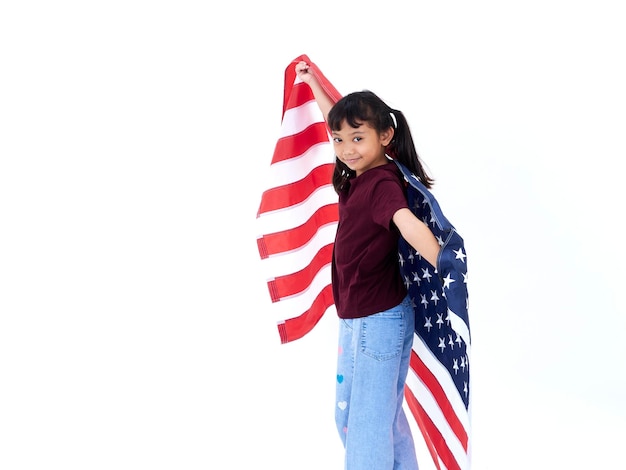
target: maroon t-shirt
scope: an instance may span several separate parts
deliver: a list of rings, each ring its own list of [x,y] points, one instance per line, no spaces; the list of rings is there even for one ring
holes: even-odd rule
[[[359,176],[350,180],[350,189],[339,194],[339,221],[334,248],[332,268],[332,284],[335,304],[339,318],[354,318],[363,317],[389,309],[399,304],[405,296],[407,292],[401,277],[398,262],[398,246],[399,232],[392,222],[392,218],[397,210],[408,207],[401,176],[396,165],[392,162],[369,170]]]

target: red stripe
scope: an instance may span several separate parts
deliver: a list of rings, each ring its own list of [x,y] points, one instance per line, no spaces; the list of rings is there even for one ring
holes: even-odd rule
[[[439,459],[434,444],[431,439],[425,424],[421,416],[426,414],[413,393],[407,385],[405,388],[405,400],[421,432],[434,463],[438,470],[442,470],[439,464]]]
[[[300,316],[286,320],[285,322],[278,325],[282,345],[283,344],[299,339],[312,330],[329,307],[334,304],[331,285],[329,283],[318,295],[309,309]]]
[[[269,257],[268,251],[265,244],[265,240],[264,237],[261,237],[257,239],[257,245],[260,256],[261,259],[265,259]]]
[[[445,417],[454,434],[461,443],[466,453],[468,449],[468,437],[465,429],[455,412],[447,396],[440,383],[415,352],[413,350],[411,354],[410,366],[415,372],[423,383],[429,389],[438,405]]]
[[[409,406],[426,440],[431,443],[428,446],[436,466],[440,468],[438,460],[439,458],[448,470],[461,470],[461,468],[447,445],[443,436],[415,397],[409,392],[411,397],[407,397],[407,403],[410,402]],[[433,448],[434,448],[437,456],[433,455]],[[405,397],[406,395],[406,387],[405,389]]]
[[[301,203],[307,199],[313,192],[321,187],[331,184],[334,163],[321,165],[313,169],[309,174],[299,181],[267,190],[262,194],[262,198],[258,214],[260,214],[293,206]]]
[[[272,255],[291,251],[301,247],[310,241],[320,228],[324,226],[338,221],[338,206],[336,202],[319,208],[305,223],[297,227],[279,232],[265,235],[256,241],[259,245],[259,250],[262,260]]]
[[[301,156],[313,146],[322,143],[329,143],[329,138],[326,126],[323,122],[318,122],[312,124],[302,131],[298,133],[280,138],[277,142],[272,159],[272,164]]]
[[[301,106],[311,101],[315,101],[315,98],[310,87],[305,83],[301,82],[294,85],[287,99],[286,106],[284,111]]]
[[[330,263],[332,259],[333,244],[332,243],[321,248],[316,254],[308,265],[303,269],[297,272],[278,277],[268,282],[268,286],[273,303],[282,299],[299,293],[307,289],[319,271]]]

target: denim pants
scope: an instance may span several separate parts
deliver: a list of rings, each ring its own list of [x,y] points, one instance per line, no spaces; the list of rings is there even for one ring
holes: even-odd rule
[[[405,381],[407,376],[414,331],[414,311],[408,296],[400,305],[383,312],[357,319],[340,319],[335,417],[337,428],[345,449],[345,470],[414,470],[418,468],[412,434],[403,407]]]

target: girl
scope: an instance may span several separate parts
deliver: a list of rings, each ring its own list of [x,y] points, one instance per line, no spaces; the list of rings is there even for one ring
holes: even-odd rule
[[[426,173],[418,157],[407,122],[400,111],[392,109],[373,93],[368,91],[351,93],[334,104],[309,69],[307,62],[299,62],[295,67],[298,77],[310,86],[331,132],[336,156],[333,184],[339,196],[339,223],[335,240],[332,267],[332,282],[335,305],[340,319],[336,403],[336,424],[345,449],[345,470],[417,470],[418,466],[411,431],[403,409],[404,392],[414,332],[414,311],[401,277],[398,262],[398,242],[400,235],[431,264],[435,267],[440,246],[430,229],[409,210],[401,174],[388,155],[403,163],[430,189],[433,181]]]

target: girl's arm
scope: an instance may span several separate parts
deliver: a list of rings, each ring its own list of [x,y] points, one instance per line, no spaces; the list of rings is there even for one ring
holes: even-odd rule
[[[308,84],[312,91],[318,105],[323,115],[325,122],[327,119],[328,113],[334,104],[334,102],[325,91],[315,76],[309,72],[309,66],[305,61],[300,61],[295,67],[296,74],[302,81]]]
[[[434,267],[437,267],[437,258],[440,250],[440,246],[437,240],[426,224],[419,219],[406,207],[397,211],[394,215],[392,220],[399,230],[403,238],[424,258]]]

